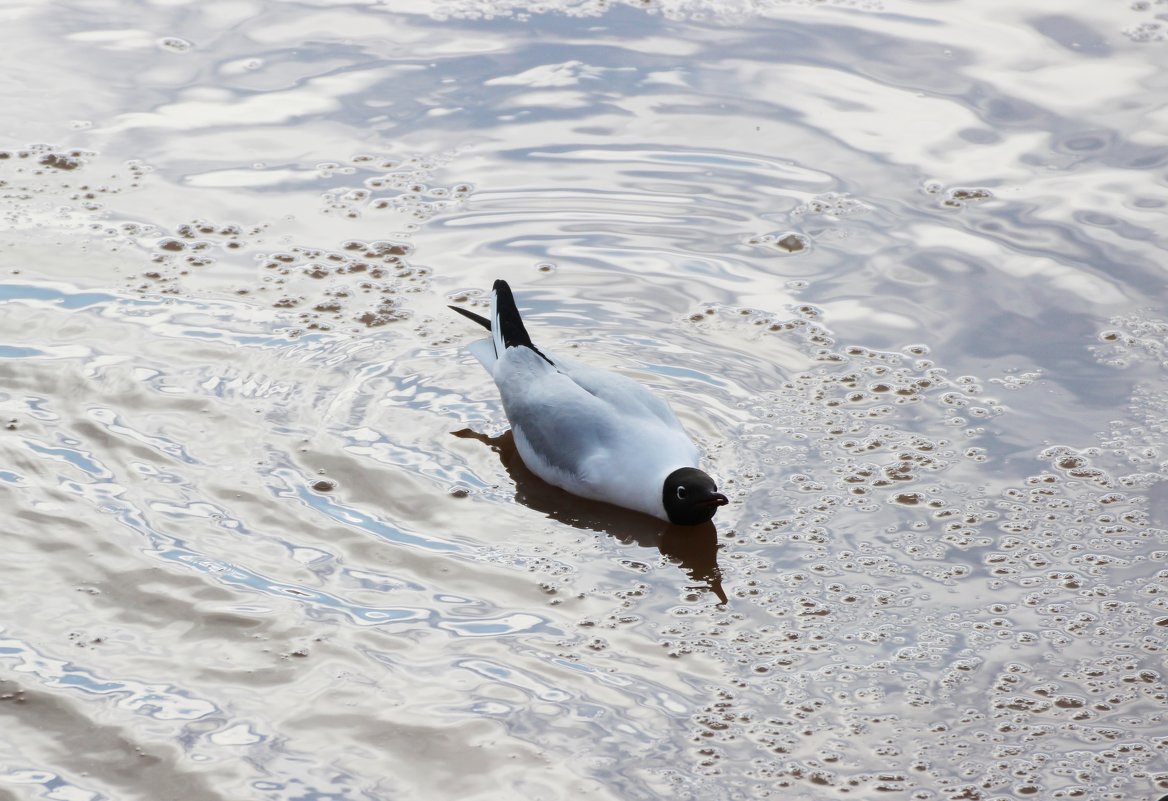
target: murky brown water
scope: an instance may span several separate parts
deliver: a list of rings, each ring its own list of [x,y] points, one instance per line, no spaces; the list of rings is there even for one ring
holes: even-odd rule
[[[10,0],[0,11],[5,118],[0,141],[0,494],[5,575],[0,591],[0,799],[112,799],[1065,799],[1152,801],[1168,792],[1168,383],[1168,218],[1168,4],[950,2],[746,3],[687,2],[130,2]],[[479,304],[496,276],[514,284],[536,340],[638,377],[671,399],[732,501],[710,528],[689,532],[571,498],[534,480],[517,460],[494,389],[462,347],[478,335],[445,304]]]

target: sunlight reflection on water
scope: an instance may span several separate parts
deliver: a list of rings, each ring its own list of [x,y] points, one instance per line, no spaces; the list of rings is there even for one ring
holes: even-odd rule
[[[1010,3],[550,2],[335,3],[124,6],[69,0],[54,7],[18,2],[0,14],[11,71],[0,92],[20,112],[1,141],[0,493],[6,511],[0,689],[0,792],[23,798],[270,798],[769,798],[1157,798],[1165,793],[1163,633],[1168,617],[1164,279],[1165,29],[1157,4],[1072,4],[1053,15]],[[570,497],[537,481],[517,459],[494,388],[464,349],[476,335],[446,305],[483,309],[492,278],[511,281],[537,343],[634,376],[670,399],[732,502],[707,529],[688,531]]]

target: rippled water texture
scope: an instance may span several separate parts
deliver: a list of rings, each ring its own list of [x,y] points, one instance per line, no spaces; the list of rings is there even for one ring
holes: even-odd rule
[[[1168,2],[1025,3],[988,0],[781,3],[740,0],[362,2],[7,0],[0,9],[0,99],[0,503],[0,799],[144,799],[908,799],[1153,801],[1168,793],[1168,393],[1168,253]],[[480,309],[495,277],[513,283],[537,343],[637,377],[671,400],[731,501],[710,527],[687,531],[569,497],[536,481],[518,461],[494,387],[463,348],[478,334],[446,304]]]

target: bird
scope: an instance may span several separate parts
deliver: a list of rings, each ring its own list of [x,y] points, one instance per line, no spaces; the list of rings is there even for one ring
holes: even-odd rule
[[[467,349],[493,377],[514,436],[515,446],[525,465],[542,480],[578,496],[638,511],[676,525],[693,526],[707,523],[728,500],[709,475],[698,467],[701,454],[667,403],[630,378],[541,350],[532,341],[523,322],[510,286],[502,279],[493,283],[489,319],[459,306],[448,307],[487,329],[491,336],[471,343]]]

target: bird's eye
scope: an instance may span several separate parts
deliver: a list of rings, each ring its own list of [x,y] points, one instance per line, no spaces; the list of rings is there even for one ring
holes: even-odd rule
[[[684,500],[687,495],[687,489],[683,486],[679,486],[676,491],[676,495],[678,499]]]

